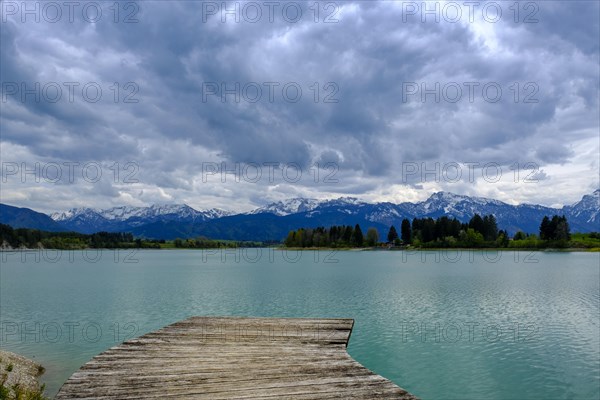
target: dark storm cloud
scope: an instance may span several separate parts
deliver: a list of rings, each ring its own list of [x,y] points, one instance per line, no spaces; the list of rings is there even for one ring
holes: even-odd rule
[[[104,89],[101,101],[88,103],[78,91],[73,102],[21,101],[18,95],[7,95],[0,121],[3,142],[24,146],[33,157],[78,161],[95,160],[135,160],[145,169],[144,184],[202,193],[192,182],[205,161],[244,163],[284,162],[308,167],[314,163],[336,162],[347,183],[335,189],[355,193],[372,189],[387,176],[394,178],[403,161],[494,161],[508,166],[518,159],[544,164],[568,164],[576,157],[569,140],[593,140],[598,128],[598,2],[537,2],[536,23],[515,23],[507,2],[502,4],[504,18],[494,23],[482,19],[478,8],[473,22],[421,21],[421,15],[407,15],[402,2],[334,2],[336,23],[322,23],[327,13],[323,7],[316,23],[311,3],[294,2],[302,7],[302,19],[291,24],[277,11],[272,23],[265,8],[260,22],[236,21],[221,22],[221,14],[207,15],[206,4],[221,7],[221,2],[137,2],[137,8],[123,9],[116,24],[109,3],[103,3],[103,19],[92,25],[77,15],[73,23],[21,22],[19,14],[2,21],[2,83],[69,82],[96,83]],[[231,93],[224,100],[206,89],[230,88],[262,88],[262,96],[254,103],[242,94],[239,103]],[[422,98],[420,88],[444,88],[448,83],[462,89],[462,97],[456,102],[430,94]],[[282,95],[282,86],[292,83],[302,89],[302,97],[291,101]],[[490,102],[481,90],[487,83],[502,88],[502,97]],[[137,103],[124,103],[127,82],[133,82],[139,90],[133,96]],[[136,23],[123,23],[124,15],[135,9]],[[407,84],[416,84],[420,92],[407,96]],[[268,82],[276,83],[273,102],[269,99]],[[119,83],[119,100],[113,101],[113,83]],[[476,84],[471,102],[466,83]],[[227,8],[244,7],[245,3],[229,2]]]

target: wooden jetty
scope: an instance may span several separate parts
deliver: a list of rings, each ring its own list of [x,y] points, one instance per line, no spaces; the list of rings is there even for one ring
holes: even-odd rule
[[[346,349],[355,322],[351,319],[305,319],[214,317],[192,317],[114,347],[96,356],[70,377],[57,394],[56,399],[212,399],[392,399],[415,400],[414,396],[388,380],[372,372],[350,357]]]

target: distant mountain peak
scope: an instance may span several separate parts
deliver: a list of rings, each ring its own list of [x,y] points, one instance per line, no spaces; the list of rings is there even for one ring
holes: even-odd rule
[[[498,200],[490,198],[477,196],[473,196],[461,195],[450,192],[444,191],[440,191],[432,194],[427,200],[434,199],[445,200],[472,201],[476,201],[480,203],[485,202],[496,203],[500,203],[507,204]]]
[[[268,213],[280,216],[284,216],[301,212],[311,211],[320,205],[320,201],[316,199],[296,197],[298,198],[292,198],[287,200],[274,202],[258,208],[249,212],[248,214],[255,214]]]
[[[53,220],[58,222],[68,220],[75,217],[85,215],[94,214],[99,215],[99,210],[91,208],[81,207],[76,208],[72,208],[66,211],[62,212],[56,212],[51,214],[50,216]]]
[[[156,204],[146,207],[121,206],[103,210],[88,208],[75,208],[64,212],[52,214],[52,221],[48,216],[25,209],[3,206],[0,221],[10,225],[52,230],[69,230],[87,233],[102,231],[131,232],[138,236],[152,238],[188,238],[202,235],[218,239],[247,240],[280,240],[291,230],[306,227],[359,224],[364,228],[375,227],[380,230],[380,235],[385,235],[391,224],[398,229],[403,219],[424,218],[446,216],[466,222],[475,214],[484,215],[494,214],[500,229],[505,229],[513,235],[518,229],[530,233],[537,233],[541,219],[546,215],[565,214],[573,232],[600,231],[600,190],[595,190],[574,204],[558,208],[527,204],[513,205],[489,198],[460,195],[448,192],[436,192],[423,201],[414,203],[408,202],[396,204],[390,202],[370,203],[351,197],[323,200],[299,197],[271,203],[247,213],[234,215],[221,209],[197,210],[185,204]],[[231,214],[232,218],[221,218]]]
[[[65,231],[65,229],[57,222],[51,219],[48,215],[26,208],[12,206],[4,204],[0,204],[0,223],[9,225],[15,228],[23,228],[38,229],[50,231]]]
[[[64,212],[53,213],[51,217],[54,221],[59,222],[70,229],[90,233],[102,230],[117,231],[127,231],[133,228],[150,223],[173,221],[178,221],[183,223],[205,221],[230,215],[230,212],[216,208],[204,210],[197,210],[186,204],[153,204],[147,207],[129,206],[119,206],[106,209],[80,208],[74,208]]]
[[[583,196],[581,200],[569,206],[563,207],[563,210],[567,217],[572,216],[579,218],[584,218],[589,223],[599,223],[596,227],[596,231],[600,230],[600,189],[597,189],[591,194]]]
[[[325,200],[321,200],[310,198],[305,198],[299,197],[270,203],[266,205],[253,210],[245,214],[253,214],[270,213],[279,216],[284,216],[304,212],[309,212],[321,207],[344,206],[353,205],[368,204],[355,197],[346,196],[333,199]]]
[[[333,203],[352,204],[366,204],[365,202],[355,197],[346,196],[344,197],[340,197],[336,199],[330,200],[327,202]]]
[[[79,208],[73,208],[64,212],[58,212],[51,214],[51,218],[57,221],[62,221],[84,216],[95,215],[100,216],[108,220],[124,221],[133,218],[139,218],[156,217],[164,215],[193,216],[203,215],[206,216],[221,216],[230,215],[230,212],[216,208],[204,210],[197,210],[185,204],[153,204],[147,207],[129,206],[118,206],[106,209],[98,209],[81,207]]]
[[[435,192],[432,194],[431,194],[429,198],[465,198],[469,196],[455,194],[451,192],[443,191],[438,191],[440,192]]]

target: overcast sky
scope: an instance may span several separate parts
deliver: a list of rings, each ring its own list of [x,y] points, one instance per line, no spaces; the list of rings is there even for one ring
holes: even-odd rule
[[[293,197],[331,198],[349,195],[369,201],[418,201],[439,190],[495,198],[511,203],[570,204],[599,187],[600,149],[599,117],[599,2],[583,1],[489,2],[467,5],[455,2],[422,3],[393,1],[273,2],[239,2],[161,1],[76,3],[2,1],[1,41],[2,105],[1,120],[2,202],[47,212],[85,206],[105,208],[118,205],[149,205],[153,203],[186,203],[198,209],[217,207],[242,212],[272,201]]]

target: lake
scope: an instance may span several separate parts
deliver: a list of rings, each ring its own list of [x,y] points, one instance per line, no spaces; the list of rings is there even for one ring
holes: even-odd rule
[[[483,251],[282,251],[271,249],[234,249],[228,250],[116,250],[3,252],[0,270],[0,347],[36,360],[47,368],[43,379],[51,396],[74,371],[95,355],[131,337],[137,336],[194,315],[286,317],[344,317],[356,319],[348,351],[360,363],[423,399],[600,399],[600,253]]]

